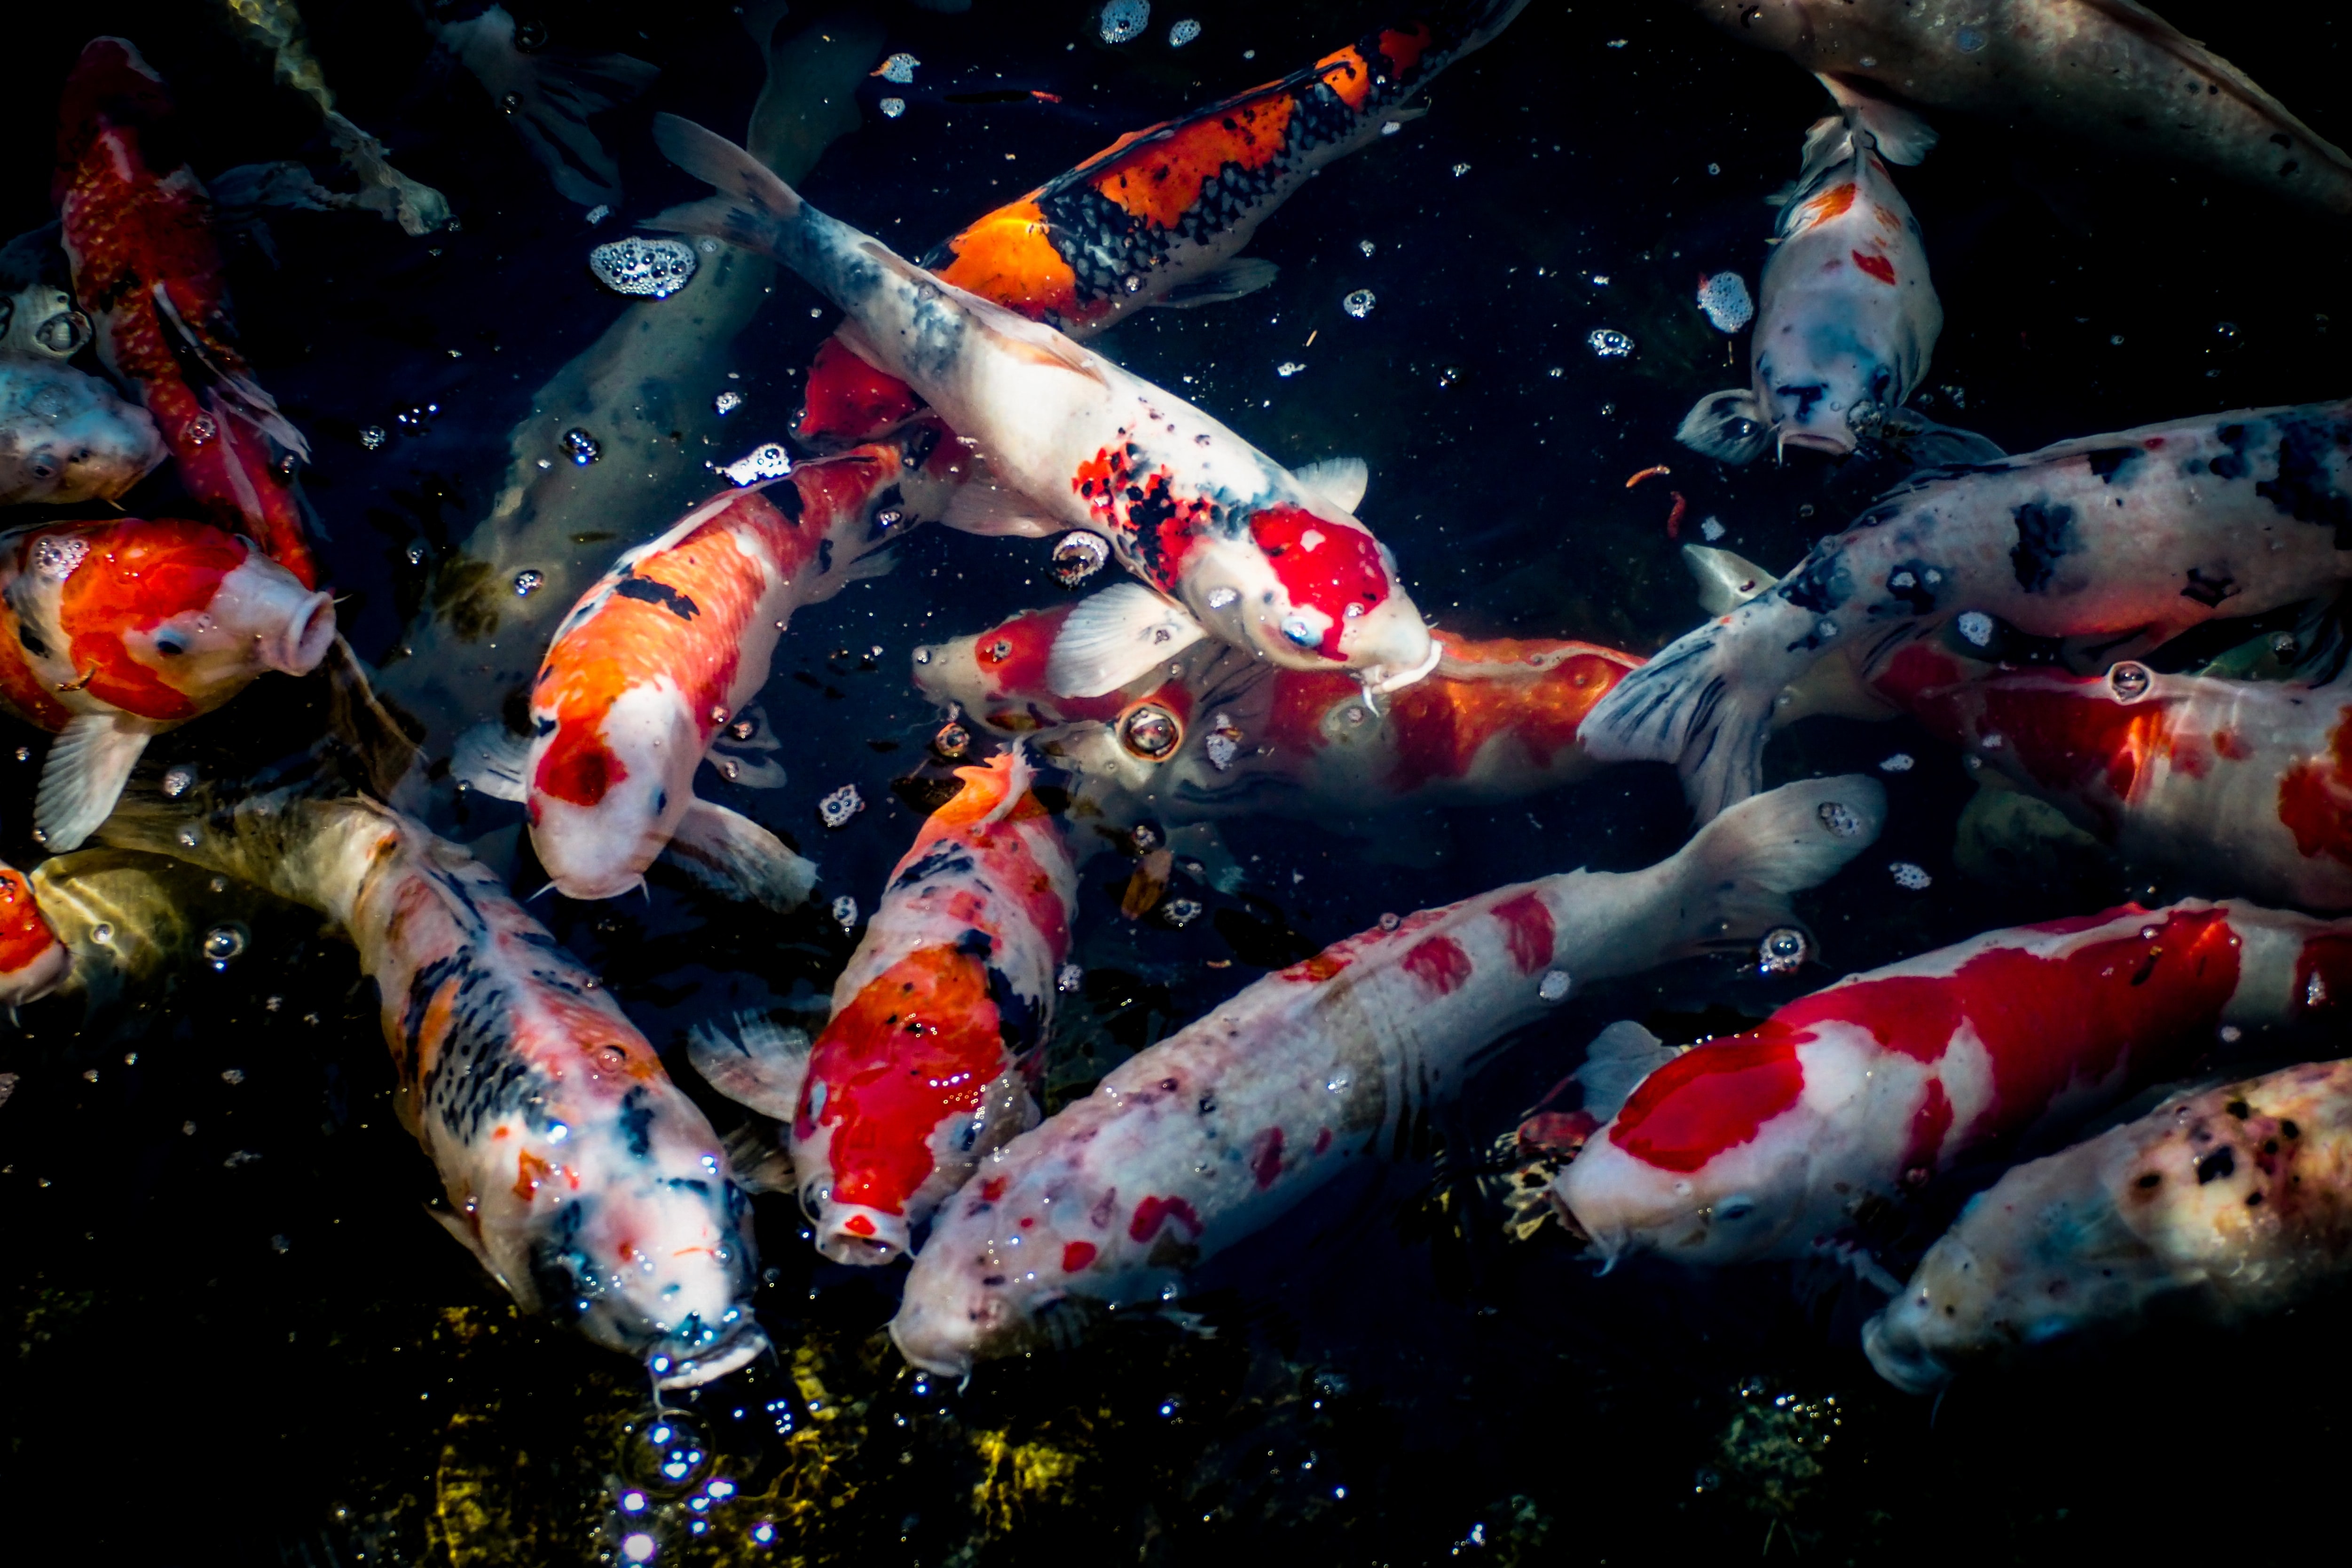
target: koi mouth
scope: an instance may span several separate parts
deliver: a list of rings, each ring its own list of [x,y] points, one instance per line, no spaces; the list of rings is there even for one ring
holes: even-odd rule
[[[291,675],[307,675],[322,661],[337,633],[331,596],[322,592],[311,595],[296,612],[281,637],[265,648],[264,660],[273,668]]]
[[[665,1390],[699,1387],[744,1366],[772,1347],[766,1333],[755,1323],[747,1323],[733,1335],[695,1357],[677,1362],[673,1370],[656,1378],[656,1387]]]

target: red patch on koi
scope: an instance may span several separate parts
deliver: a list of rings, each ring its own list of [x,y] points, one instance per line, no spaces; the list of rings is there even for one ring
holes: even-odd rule
[[[124,519],[89,531],[59,530],[56,537],[79,537],[89,542],[89,552],[59,586],[58,619],[68,637],[68,658],[76,672],[89,674],[85,689],[91,696],[142,717],[166,721],[189,717],[199,711],[196,702],[133,655],[124,640],[128,635],[153,630],[176,616],[208,609],[227,576],[247,562],[248,548],[233,534],[205,524],[184,521]]]
[[[1856,268],[1884,284],[1894,286],[1896,281],[1893,264],[1881,255],[1855,250],[1850,253]]]
[[[1549,907],[1538,895],[1530,890],[1496,907],[1491,913],[1506,929],[1507,949],[1521,973],[1532,973],[1549,963],[1556,942],[1556,928]]]
[[[514,1196],[526,1203],[532,1201],[539,1187],[552,1174],[552,1165],[548,1162],[527,1150],[520,1152],[518,1159],[518,1176],[512,1189]]]
[[[1148,1196],[1139,1203],[1129,1227],[1131,1238],[1139,1242],[1150,1241],[1161,1229],[1164,1223],[1171,1219],[1196,1239],[1202,1233],[1203,1226],[1192,1206],[1184,1198]]]
[[[2324,855],[2352,864],[2352,708],[2347,708],[2330,737],[2330,752],[2324,757],[2298,763],[2286,771],[2279,785],[2278,818],[2294,834],[2299,852],[2308,858]]]
[[[1347,967],[1350,960],[1326,951],[1278,973],[1280,978],[1296,983],[1318,984],[1329,979]]]
[[[1061,1266],[1064,1273],[1076,1273],[1087,1268],[1097,1258],[1098,1250],[1094,1244],[1080,1240],[1067,1243],[1063,1249]]]
[[[850,1234],[863,1237],[873,1237],[876,1228],[872,1221],[864,1214],[852,1214],[843,1224],[842,1228]]]
[[[2298,955],[2294,1005],[2298,1010],[2312,1011],[2333,1006],[2352,986],[2352,938],[2338,934],[2320,934],[2306,941]]]
[[[598,805],[612,786],[630,776],[625,765],[606,748],[589,724],[562,724],[534,773],[533,791],[584,808]]]
[[[1279,504],[1254,514],[1250,525],[1253,539],[1267,557],[1290,602],[1319,610],[1329,620],[1316,650],[1335,660],[1345,658],[1340,644],[1349,623],[1348,610],[1367,613],[1389,596],[1389,582],[1375,540],[1362,529],[1331,522],[1298,507]]]
[[[1797,1103],[1804,1083],[1793,1040],[1780,1034],[1768,1038],[1759,1033],[1710,1042],[1666,1061],[1639,1084],[1610,1128],[1608,1138],[1633,1156],[1658,1168],[1685,1173],[1699,1170],[1722,1152],[1753,1140],[1765,1123]]]
[[[1269,1188],[1281,1173],[1281,1159],[1285,1138],[1280,1126],[1267,1129],[1257,1137],[1249,1163],[1258,1190]]]
[[[803,414],[795,433],[803,440],[820,442],[864,440],[909,417],[921,405],[918,396],[906,384],[866,363],[836,338],[828,338],[818,349],[810,365]]]
[[[1921,1167],[1935,1168],[1945,1140],[1954,1120],[1954,1108],[1939,1079],[1929,1079],[1924,1098],[1913,1119],[1902,1167],[1906,1171]]]
[[[2213,731],[2211,742],[2217,755],[2226,760],[2236,761],[2251,760],[2254,753],[2253,749],[2235,731],[2225,729]]]
[[[1469,979],[1473,971],[1472,960],[1452,938],[1432,937],[1409,951],[1402,960],[1402,967],[1439,996],[1452,994]]]

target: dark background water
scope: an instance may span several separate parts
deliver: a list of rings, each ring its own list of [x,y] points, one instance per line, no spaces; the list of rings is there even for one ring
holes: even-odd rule
[[[2129,870],[2044,863],[1993,884],[1954,867],[1953,821],[1970,790],[1953,755],[1909,727],[1822,721],[1775,744],[1780,773],[1865,766],[1908,750],[1885,840],[1804,904],[1827,966],[1775,987],[1697,963],[1583,996],[1499,1058],[1383,1182],[1330,1194],[1201,1281],[1208,1337],[1150,1322],[983,1371],[959,1394],[907,1376],[881,1338],[897,1279],[819,1264],[788,1198],[760,1201],[764,1315],[782,1361],[684,1402],[743,1496],[697,1517],[678,1498],[654,1506],[666,1561],[1189,1562],[1250,1552],[1352,1563],[1619,1561],[1665,1552],[2042,1561],[2120,1551],[2282,1550],[2281,1502],[2329,1495],[2349,1392],[2337,1307],[2225,1335],[2160,1332],[1959,1384],[1937,1410],[1883,1387],[1855,1348],[1870,1293],[1822,1272],[1754,1268],[1700,1281],[1636,1266],[1598,1279],[1556,1234],[1510,1244],[1477,1163],[1602,1023],[1633,1015],[1687,1038],[1853,969],[2146,888]],[[252,945],[217,973],[183,945],[168,972],[102,1009],[66,996],[28,1007],[0,1057],[23,1079],[0,1118],[0,1435],[14,1541],[70,1561],[154,1563],[610,1561],[622,1481],[647,1481],[646,1393],[619,1359],[520,1317],[419,1210],[436,1184],[394,1117],[372,986],[314,916],[239,892],[191,889],[190,929],[241,919]],[[1770,209],[1821,95],[1782,59],[1743,48],[1674,5],[1537,1],[1498,44],[1438,79],[1426,118],[1325,174],[1270,220],[1254,248],[1284,269],[1265,294],[1206,310],[1146,312],[1097,346],[1207,406],[1286,462],[1358,453],[1373,470],[1364,512],[1441,626],[1655,647],[1696,615],[1664,523],[1670,488],[1759,563],[1782,567],[1892,476],[1865,464],[1724,471],[1671,443],[1681,413],[1742,369],[1689,304],[1700,271],[1760,268]],[[231,278],[248,357],[316,448],[307,478],[353,645],[380,661],[496,491],[532,393],[618,314],[582,258],[631,219],[692,193],[644,134],[656,108],[739,130],[763,68],[727,5],[517,6],[564,47],[627,49],[664,68],[648,97],[598,121],[629,186],[620,216],[591,229],[403,3],[317,4],[304,16],[341,107],[456,206],[462,232],[412,240],[372,216],[270,212],[231,246]],[[2016,449],[2162,417],[2342,395],[2344,235],[2211,181],[1945,117],[1943,146],[1899,182],[1923,223],[1948,321],[1925,406]],[[888,43],[922,58],[914,86],[864,85],[865,120],[803,183],[813,202],[913,252],[1128,131],[1297,67],[1391,16],[1379,5],[1159,4],[1143,40],[1106,48],[1081,5],[984,0],[957,17],[877,5]],[[1407,869],[1363,841],[1285,823],[1227,828],[1251,885],[1181,933],[1118,918],[1115,871],[1090,871],[1078,953],[1093,978],[1055,1047],[1057,1099],[1280,959],[1408,910],[1541,869],[1644,865],[1675,847],[1685,820],[1664,769],[1627,769],[1527,803],[1412,824],[1435,861]],[[703,787],[792,835],[868,906],[916,819],[896,793],[938,720],[903,679],[909,648],[1055,597],[1039,546],[932,532],[903,546],[897,570],[796,619],[766,700],[791,780],[772,793]],[[196,170],[295,156],[329,167],[314,115],[208,2],[19,8],[0,119],[0,235],[46,222],[55,91],[89,36],[129,35],[170,80]],[[851,940],[817,912],[784,921],[657,884],[649,902],[551,906],[548,917],[667,1049],[699,1017],[829,983]],[[2344,22],[2210,4],[2163,7],[2340,142]],[[274,679],[156,750],[231,773],[297,754],[320,727],[320,692]],[[782,436],[824,320],[789,277],[740,345],[742,447]],[[0,849],[22,866],[40,737],[0,734]],[[513,810],[441,797],[441,826],[510,844]],[[815,798],[852,782],[871,807],[838,834],[816,825]],[[1633,335],[1631,359],[1597,360],[1584,342],[1600,326]],[[952,96],[1034,86],[1061,102],[958,103]],[[1895,887],[1891,860],[1928,869],[1927,892]],[[1181,52],[1163,39],[1188,15],[1203,34]],[[1931,1237],[1960,1194],[1916,1216]]]

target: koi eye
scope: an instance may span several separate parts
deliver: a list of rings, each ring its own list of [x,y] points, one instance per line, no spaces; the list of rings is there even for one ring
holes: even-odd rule
[[[182,638],[171,634],[165,634],[156,637],[154,645],[158,652],[167,657],[178,657],[187,652],[187,645]]]
[[[657,816],[667,810],[667,789],[661,789],[656,791],[653,805],[654,815]]]
[[[1286,637],[1298,647],[1310,650],[1319,647],[1322,637],[1304,616],[1293,616],[1283,620],[1280,629]]]
[[[1716,1216],[1725,1221],[1737,1223],[1751,1217],[1756,1213],[1757,1205],[1753,1199],[1744,1196],[1738,1196],[1725,1201],[1716,1206]]]

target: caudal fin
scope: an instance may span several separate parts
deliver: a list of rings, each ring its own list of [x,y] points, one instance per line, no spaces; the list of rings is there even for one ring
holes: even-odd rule
[[[667,209],[643,224],[647,228],[704,235],[765,254],[777,254],[782,232],[801,216],[803,203],[793,190],[747,151],[709,130],[672,113],[656,114],[652,132],[657,148],[678,167],[715,186],[719,195]]]
[[[1814,660],[1807,646],[1822,634],[1813,616],[1769,593],[1686,634],[1630,674],[1596,705],[1580,728],[1579,739],[1589,755],[1601,762],[1658,761],[1676,764],[1695,812],[1703,822],[1760,788],[1762,754],[1772,726],[1777,694]]]
[[[1680,944],[1687,952],[1745,945],[1776,926],[1795,924],[1788,896],[1828,879],[1876,839],[1884,824],[1886,796],[1878,781],[1855,773],[1789,784],[1732,806],[1701,830],[1676,858],[1681,870]]]

